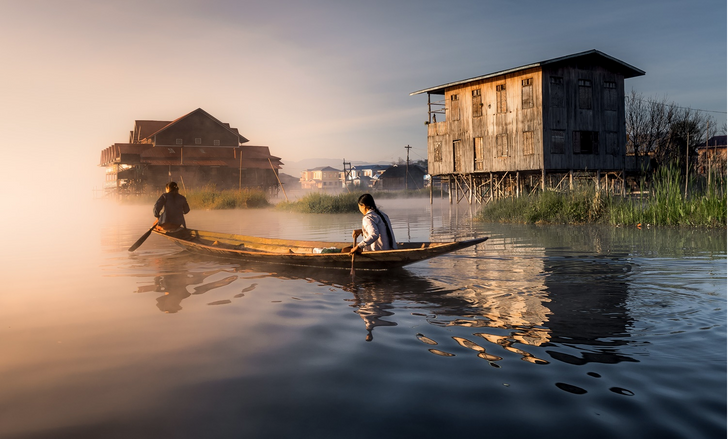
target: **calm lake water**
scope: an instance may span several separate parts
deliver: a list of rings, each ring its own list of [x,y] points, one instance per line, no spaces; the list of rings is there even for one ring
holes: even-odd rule
[[[0,260],[4,285],[0,300],[0,438],[421,438],[466,437],[613,438],[724,438],[726,433],[726,231],[592,227],[543,227],[474,223],[474,207],[448,205],[446,200],[380,200],[379,205],[391,216],[398,241],[445,240],[490,236],[484,244],[389,273],[307,272],[276,267],[255,267],[228,260],[188,255],[156,235],[131,255],[126,249],[152,225],[151,206],[120,206],[97,200],[83,217],[59,217],[36,226],[30,235],[22,220],[4,230],[6,245]],[[188,216],[189,227],[262,236],[349,241],[351,230],[360,225],[361,215],[306,215],[266,210],[192,211]]]

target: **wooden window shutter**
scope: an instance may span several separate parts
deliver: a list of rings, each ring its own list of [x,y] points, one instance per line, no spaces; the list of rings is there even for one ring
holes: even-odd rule
[[[572,137],[572,149],[574,154],[580,154],[581,152],[581,132],[577,131],[574,131]]]

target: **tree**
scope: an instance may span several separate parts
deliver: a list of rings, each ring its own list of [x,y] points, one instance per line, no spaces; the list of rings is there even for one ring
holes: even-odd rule
[[[691,157],[698,155],[694,147],[706,141],[709,127],[717,125],[706,113],[688,108],[679,107],[673,102],[668,102],[666,98],[659,100],[646,98],[633,90],[625,99],[625,118],[627,137],[627,152],[635,154],[638,158],[648,156],[656,167],[668,165],[672,163],[680,165],[684,169],[686,153]]]
[[[661,143],[669,142],[669,129],[675,114],[676,108],[674,103],[668,103],[665,97],[660,101],[644,98],[642,94],[637,93],[633,90],[625,99],[625,118],[627,138],[627,153],[634,153],[637,158],[647,156],[656,150]]]

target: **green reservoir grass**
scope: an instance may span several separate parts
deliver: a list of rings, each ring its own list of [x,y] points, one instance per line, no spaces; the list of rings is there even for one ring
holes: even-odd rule
[[[728,208],[724,180],[709,188],[700,182],[692,181],[688,184],[690,190],[686,198],[684,193],[685,181],[676,168],[664,168],[657,172],[649,188],[641,191],[639,195],[632,195],[625,197],[609,195],[591,188],[580,188],[566,193],[549,191],[518,198],[499,199],[489,203],[478,212],[477,217],[480,221],[510,223],[543,224],[583,224],[590,223],[620,226],[635,225],[708,227],[713,228],[726,227],[726,213]],[[648,187],[643,183],[643,189]]]
[[[306,213],[355,213],[359,212],[357,204],[358,199],[364,192],[358,191],[349,193],[347,192],[336,195],[332,195],[321,192],[312,192],[295,201],[287,202],[281,202],[276,205],[276,209]],[[382,191],[370,192],[375,200],[401,198],[418,198],[429,197],[429,188],[424,189],[403,191]],[[439,189],[435,191],[438,197],[441,195]]]
[[[271,206],[264,191],[260,190],[228,190],[218,191],[213,188],[204,188],[200,189],[190,190],[186,196],[191,209],[224,209],[247,208],[258,208]]]
[[[209,186],[197,189],[191,189],[187,192],[181,191],[180,193],[186,197],[192,210],[231,209],[238,208],[257,208],[270,206],[266,196],[266,192],[261,190],[218,190],[213,186]],[[136,197],[121,198],[121,202],[125,204],[148,204],[153,205],[162,193],[157,194],[146,194]]]

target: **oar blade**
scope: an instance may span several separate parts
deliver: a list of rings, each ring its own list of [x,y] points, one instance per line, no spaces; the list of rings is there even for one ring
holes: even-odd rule
[[[147,238],[151,235],[153,228],[150,228],[147,232],[138,239],[128,250],[129,252],[133,252],[134,251],[144,243]]]

